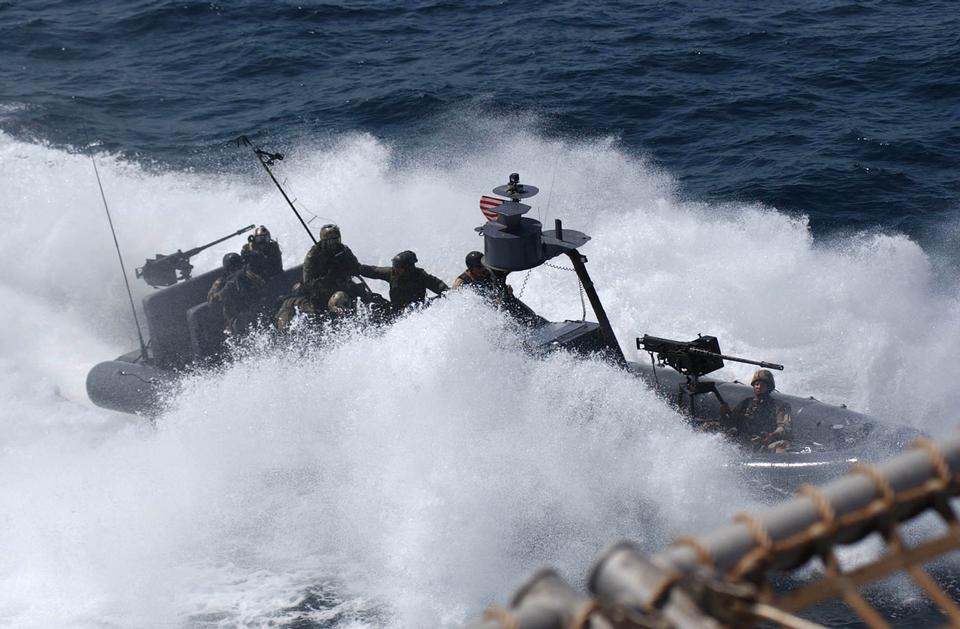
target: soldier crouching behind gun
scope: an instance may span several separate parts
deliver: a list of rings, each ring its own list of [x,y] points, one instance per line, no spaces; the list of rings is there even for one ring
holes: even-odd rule
[[[272,239],[270,232],[264,225],[260,225],[248,239],[247,243],[243,245],[240,254],[245,264],[255,273],[266,280],[283,272],[282,254],[278,242]]]
[[[245,334],[257,316],[257,304],[265,281],[245,265],[240,255],[235,253],[227,253],[223,259],[223,273],[210,288],[207,297],[208,303],[222,302],[224,319],[224,331],[236,335]]]
[[[775,388],[775,381],[772,373],[765,369],[755,371],[751,380],[754,396],[743,400],[732,410],[725,403],[721,405],[721,426],[732,436],[743,444],[773,452],[782,453],[789,447],[792,436],[792,418],[790,405],[784,401],[773,398],[771,394]]]

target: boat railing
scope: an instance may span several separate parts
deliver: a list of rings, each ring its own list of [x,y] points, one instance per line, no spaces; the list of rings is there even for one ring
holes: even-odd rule
[[[960,607],[923,565],[960,548],[960,522],[949,501],[960,493],[960,434],[938,442],[919,438],[910,450],[878,466],[855,465],[847,475],[821,487],[802,486],[797,497],[759,513],[736,515],[734,524],[702,536],[677,538],[669,549],[648,557],[629,541],[608,547],[592,568],[586,593],[575,590],[551,569],[539,571],[517,590],[507,607],[490,609],[471,629],[591,628],[773,626],[804,628],[821,626],[800,615],[830,600],[842,601],[868,628],[889,627],[891,622],[864,596],[863,589],[895,574],[907,574],[953,627],[960,625]],[[884,541],[883,552],[868,562],[845,570],[839,555],[846,548],[875,533]],[[927,540],[908,543],[902,527],[926,514],[934,514],[944,525]],[[818,558],[821,569],[805,570],[802,578],[779,578],[812,564]]]

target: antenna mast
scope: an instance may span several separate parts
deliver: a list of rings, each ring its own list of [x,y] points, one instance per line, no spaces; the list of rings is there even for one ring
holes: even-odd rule
[[[95,160],[91,155],[91,160],[93,165],[108,221],[115,245],[122,274],[129,300],[136,328],[140,346],[142,360],[147,359],[147,348],[142,333],[135,307],[129,282],[125,270],[125,268],[111,216]]]

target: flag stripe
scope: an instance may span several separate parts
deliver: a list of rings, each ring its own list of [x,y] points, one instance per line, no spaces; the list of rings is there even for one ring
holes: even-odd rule
[[[480,209],[484,216],[489,220],[495,220],[497,217],[497,212],[493,211],[494,208],[502,204],[504,200],[499,198],[482,195],[480,199]]]

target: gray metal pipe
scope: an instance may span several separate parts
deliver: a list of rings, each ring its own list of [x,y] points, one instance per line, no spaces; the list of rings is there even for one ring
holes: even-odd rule
[[[749,584],[715,578],[728,572],[759,546],[758,534],[773,546],[780,542],[781,549],[765,552],[763,570],[789,570],[806,562],[822,543],[847,544],[861,540],[887,522],[901,523],[936,505],[935,501],[960,495],[960,434],[954,434],[929,448],[919,446],[867,471],[857,471],[815,490],[823,503],[810,496],[797,497],[751,517],[755,528],[746,523],[735,524],[696,539],[695,544],[680,544],[647,558],[631,542],[621,542],[606,549],[591,571],[589,586],[603,612],[590,615],[591,628],[607,627],[605,617],[618,626],[629,626],[635,618],[636,626],[717,627],[739,612],[722,607],[730,601],[750,602],[755,593]],[[539,572],[518,590],[508,611],[514,627],[521,629],[560,629],[569,625],[574,610],[583,610],[590,600],[572,589],[552,569]],[[472,625],[470,629],[496,629],[507,625],[493,619]],[[813,528],[826,516],[832,515],[832,527]],[[867,508],[878,499],[889,503],[873,512]],[[946,485],[935,485],[935,481],[947,481]],[[790,539],[789,548],[781,543]]]
[[[767,533],[774,543],[808,530],[821,519],[812,497],[797,497],[755,516],[756,520]],[[895,494],[902,494],[918,488],[936,476],[932,458],[926,450],[914,449],[876,467],[877,474],[888,484]],[[821,495],[829,502],[838,520],[845,516],[862,510],[878,497],[878,488],[868,476],[861,474],[851,474],[828,484],[819,489]],[[736,524],[699,538],[699,542],[714,560],[714,566],[721,571],[729,570],[758,545],[750,529],[746,524]],[[691,546],[676,546],[653,556],[654,561],[682,572],[691,571],[700,564],[697,553]],[[834,542],[847,544],[857,541],[876,529],[876,517],[866,521],[840,526],[831,537]],[[951,475],[955,480],[960,474],[960,434],[941,441],[939,446]],[[804,562],[813,552],[813,542],[792,552],[772,557],[771,569],[790,569]],[[898,522],[913,516],[926,505],[919,501],[899,502],[892,516]],[[954,481],[949,490],[950,495],[960,494],[960,486]]]
[[[566,629],[570,627],[588,627],[592,629],[613,629],[613,626],[596,612],[589,597],[575,590],[568,584],[552,569],[545,569],[536,573],[523,585],[517,591],[507,609],[488,610],[488,617],[479,623],[469,625],[467,629],[501,629],[508,627],[519,629]]]

